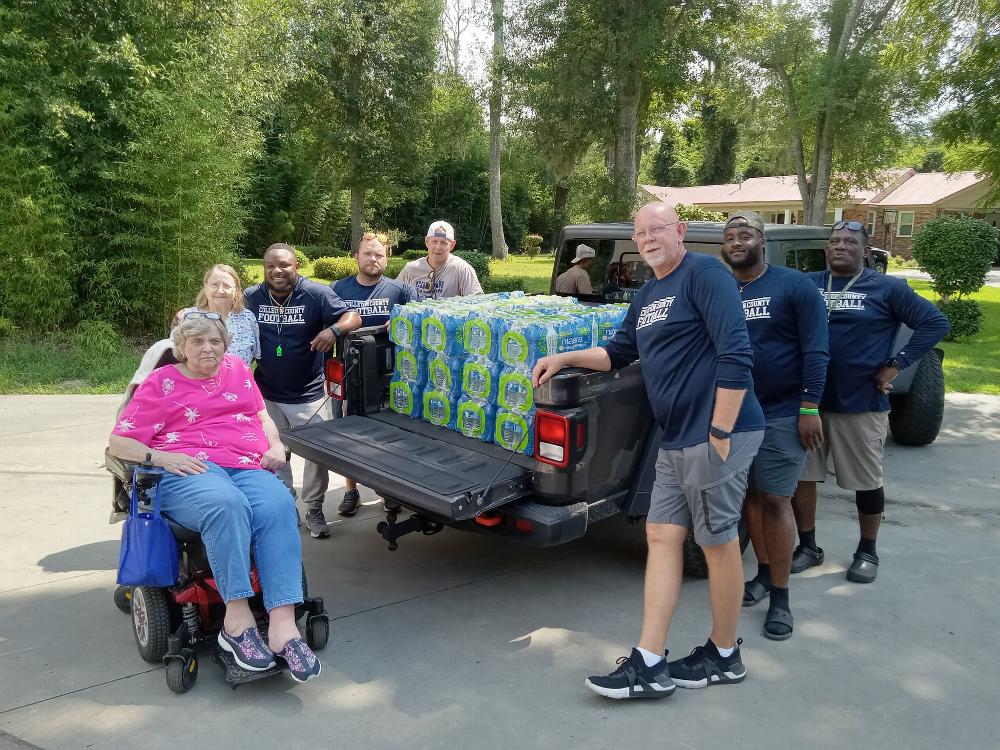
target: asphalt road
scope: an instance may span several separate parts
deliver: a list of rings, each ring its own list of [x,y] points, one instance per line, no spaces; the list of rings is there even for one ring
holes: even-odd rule
[[[555,549],[530,550],[451,530],[430,538],[405,537],[391,554],[373,531],[380,509],[369,492],[360,516],[336,523],[332,540],[303,539],[311,590],[324,596],[333,621],[321,678],[300,686],[281,676],[230,691],[207,657],[192,691],[180,697],[167,691],[162,668],[141,661],[133,644],[129,619],[112,605],[120,526],[107,525],[111,481],[100,465],[114,410],[114,397],[0,397],[0,719],[0,750],[16,748],[343,747],[388,748],[635,747],[710,748],[987,748],[1000,746],[1000,676],[993,664],[1000,609],[1000,398],[957,396],[949,398],[944,432],[934,446],[918,449],[889,445],[887,459],[887,516],[879,546],[883,569],[876,584],[860,587],[843,579],[857,538],[850,495],[827,484],[821,496],[817,541],[827,550],[827,563],[792,579],[796,632],[790,642],[774,643],[760,636],[764,606],[743,611],[741,629],[749,678],[741,685],[678,692],[662,702],[617,703],[603,700],[582,687],[586,674],[609,671],[638,636],[644,551],[641,530],[613,520],[597,526],[586,539]],[[667,645],[676,656],[704,642],[710,626],[707,583],[689,579]],[[340,495],[336,477],[327,503],[334,509]]]

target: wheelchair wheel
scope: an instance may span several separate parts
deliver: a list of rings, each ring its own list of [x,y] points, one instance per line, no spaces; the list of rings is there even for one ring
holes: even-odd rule
[[[315,651],[322,650],[327,643],[329,635],[329,622],[327,616],[323,615],[318,616],[314,615],[309,617],[306,624],[306,641],[309,648]]]
[[[171,620],[166,590],[161,588],[135,587],[132,590],[131,611],[134,636],[140,656],[146,661],[152,663],[160,663],[167,651]]]
[[[114,602],[117,608],[122,612],[127,614],[131,612],[131,600],[132,594],[131,587],[123,586],[118,586],[114,593]]]
[[[197,678],[198,672],[198,660],[196,655],[192,654],[187,658],[171,658],[166,665],[166,682],[169,689],[173,692],[178,694],[187,692],[193,685]]]

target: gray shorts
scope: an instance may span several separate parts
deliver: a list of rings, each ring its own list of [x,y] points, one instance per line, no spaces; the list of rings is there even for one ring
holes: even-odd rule
[[[800,440],[798,429],[798,416],[774,418],[767,420],[763,440],[751,466],[749,484],[759,491],[779,496],[789,497],[793,495],[801,474],[806,457],[806,452]]]
[[[717,546],[737,538],[747,484],[749,468],[763,438],[764,431],[733,433],[728,458],[724,462],[709,442],[674,450],[661,448],[657,458],[655,479],[652,488],[647,523],[673,524],[693,529],[696,542],[703,547]]]

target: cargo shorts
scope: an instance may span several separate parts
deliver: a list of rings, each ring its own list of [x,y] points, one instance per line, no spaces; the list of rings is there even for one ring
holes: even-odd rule
[[[763,439],[764,431],[733,433],[730,442],[730,454],[724,462],[709,442],[678,449],[659,449],[647,523],[679,524],[693,530],[695,540],[700,546],[709,547],[724,544],[738,537],[738,528],[747,487],[749,468]]]

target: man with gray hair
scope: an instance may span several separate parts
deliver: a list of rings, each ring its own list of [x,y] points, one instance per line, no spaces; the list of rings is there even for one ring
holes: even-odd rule
[[[573,295],[584,294],[588,295],[593,294],[592,283],[588,272],[596,255],[595,248],[582,243],[577,246],[575,255],[568,270],[558,276],[554,286],[554,292],[558,294],[566,294]]]

